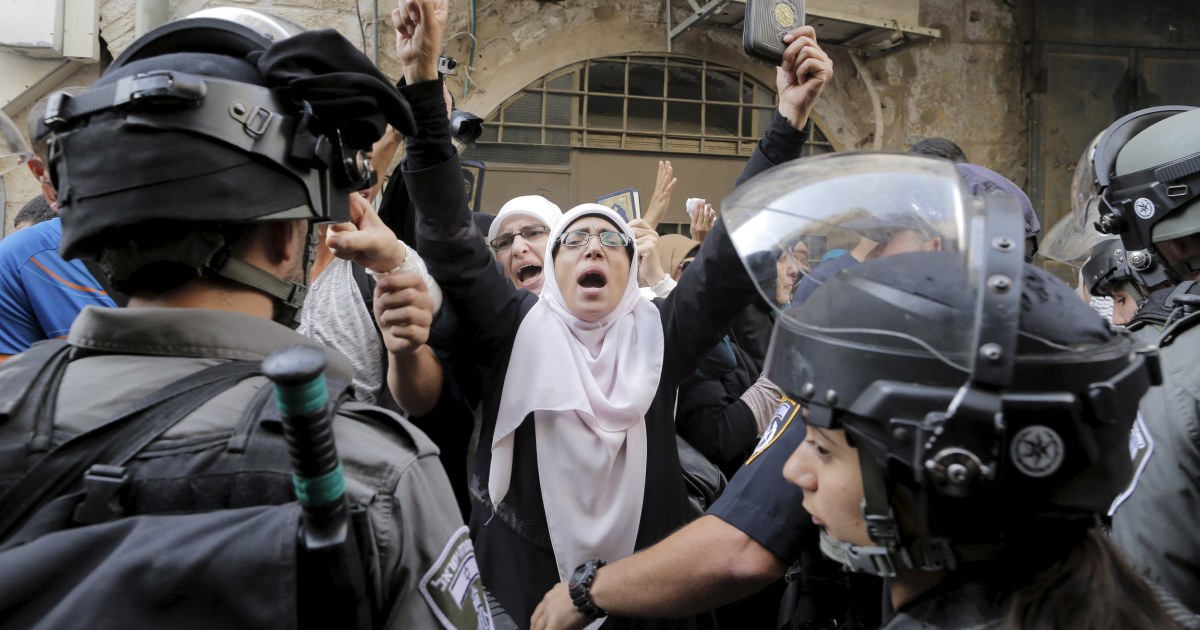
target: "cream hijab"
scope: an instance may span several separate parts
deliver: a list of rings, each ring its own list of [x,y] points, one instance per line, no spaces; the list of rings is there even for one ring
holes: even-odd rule
[[[645,494],[647,443],[644,417],[657,391],[663,362],[664,336],[658,308],[640,296],[637,284],[637,259],[633,258],[622,298],[611,314],[596,323],[582,321],[568,310],[556,281],[552,245],[565,229],[580,217],[598,215],[608,219],[632,240],[634,232],[614,211],[597,204],[583,204],[570,210],[551,230],[544,268],[546,280],[539,300],[520,324],[510,358],[491,447],[489,492],[494,505],[501,503],[510,488],[515,432],[530,412],[534,415],[540,487],[560,579],[566,580],[578,565],[593,557],[612,561],[633,553]]]

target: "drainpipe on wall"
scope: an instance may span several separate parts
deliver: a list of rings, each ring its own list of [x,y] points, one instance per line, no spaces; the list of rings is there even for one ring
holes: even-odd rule
[[[169,17],[169,0],[136,0],[136,25],[135,29],[136,37],[140,37],[151,30],[167,22]]]
[[[877,151],[881,150],[882,146],[883,127],[881,102],[879,96],[872,79],[861,59],[859,55],[856,51],[849,51],[849,55],[854,65],[857,72],[864,83],[872,105],[875,125],[875,130],[873,144],[873,150]]]

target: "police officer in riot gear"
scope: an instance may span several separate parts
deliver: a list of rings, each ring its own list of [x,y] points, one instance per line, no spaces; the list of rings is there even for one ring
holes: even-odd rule
[[[1111,320],[1114,325],[1123,326],[1129,325],[1134,319],[1138,310],[1145,304],[1147,297],[1144,288],[1137,284],[1136,276],[1130,266],[1124,245],[1119,238],[1108,238],[1101,241],[1094,246],[1088,259],[1081,269],[1081,277],[1090,295],[1111,298],[1113,306]]]
[[[1114,332],[1059,280],[1022,262],[1020,213],[1011,198],[967,196],[951,165],[913,157],[853,155],[824,157],[775,169],[735,192],[722,206],[731,236],[749,269],[795,235],[821,229],[852,208],[887,208],[899,194],[914,194],[941,215],[942,251],[905,253],[862,263],[831,278],[802,305],[780,311],[765,374],[802,405],[808,432],[783,471],[803,492],[803,504],[820,530],[822,551],[851,570],[889,577],[891,603],[896,609],[886,627],[994,627],[1006,622],[1019,627],[1161,627],[1172,624],[1153,596],[1094,525],[1131,476],[1126,444],[1139,396],[1151,385],[1153,354],[1139,351],[1131,338]]]
[[[1196,329],[1200,296],[1196,282],[1200,277],[1200,109],[1172,106],[1138,111],[1119,119],[1102,134],[1092,161],[1101,195],[1099,229],[1119,236],[1128,254],[1128,263],[1139,284],[1154,289],[1132,322],[1139,338],[1161,346],[1163,384],[1150,390],[1141,401],[1141,415],[1129,440],[1135,467],[1132,481],[1111,508],[1113,538],[1148,579],[1168,590],[1194,613],[1200,612],[1200,542],[1193,536],[1180,536],[1176,533],[1192,528],[1200,514],[1200,377],[1200,364],[1194,359],[1200,351],[1200,330]]]
[[[296,344],[321,347],[291,330],[304,298],[312,222],[347,221],[348,195],[371,184],[365,152],[389,123],[407,134],[416,131],[408,104],[367,58],[333,30],[305,32],[270,16],[234,9],[166,24],[134,42],[85,94],[55,97],[47,109],[45,126],[54,133],[49,169],[59,193],[65,257],[93,257],[115,287],[131,295],[127,309],[85,309],[72,326],[56,404],[44,407],[32,439],[12,422],[0,422],[0,543],[30,519],[11,508],[29,501],[6,492],[26,480],[20,456],[55,457],[59,443],[92,432],[134,401],[186,382],[200,371],[236,362],[256,363],[277,349]],[[364,580],[375,626],[400,628],[493,628],[491,611],[476,570],[472,547],[431,441],[402,418],[377,407],[349,402],[342,404],[333,425],[350,502],[361,506]],[[258,505],[272,480],[291,471],[274,467],[254,446],[271,425],[253,414],[265,377],[249,376],[189,412],[119,467],[131,486],[172,479],[180,491],[161,493],[178,513]],[[133,598],[166,621],[198,605],[205,613],[182,621],[242,627],[283,627],[297,622],[297,610],[321,601],[296,601],[296,578],[225,570],[226,581],[203,581],[228,546],[241,542],[249,557],[292,545],[285,531],[265,531],[260,545],[245,545],[242,537],[211,532],[179,542],[192,556],[183,570],[165,570],[173,550],[163,550],[145,584],[162,584]],[[141,490],[139,502],[101,502],[101,521],[155,510],[153,497]],[[55,625],[49,618],[21,616],[20,591],[5,587],[0,616]],[[82,610],[68,611],[97,627],[121,627],[125,612],[115,608],[93,616]],[[327,350],[330,380],[348,381],[352,370],[344,355]],[[7,362],[1,380],[10,383],[34,362],[32,350]],[[24,404],[2,387],[3,414]],[[86,536],[87,526],[65,532]],[[138,580],[118,588],[146,586]],[[254,620],[236,614],[252,610]]]

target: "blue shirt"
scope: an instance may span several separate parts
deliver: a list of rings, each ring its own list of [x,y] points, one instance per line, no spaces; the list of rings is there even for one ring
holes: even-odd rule
[[[88,305],[111,307],[117,306],[80,260],[65,261],[58,253],[62,232],[61,220],[57,217],[13,233],[0,241],[0,358],[22,352],[37,341],[65,336],[79,312]]]

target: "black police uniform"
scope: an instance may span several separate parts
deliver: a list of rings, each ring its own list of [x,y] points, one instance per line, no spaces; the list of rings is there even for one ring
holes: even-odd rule
[[[732,478],[723,494],[707,513],[725,521],[753,539],[790,566],[786,576],[787,588],[783,593],[779,585],[767,588],[765,595],[754,598],[749,606],[735,606],[737,619],[746,627],[801,628],[811,627],[842,628],[877,627],[882,617],[882,580],[873,576],[846,573],[841,566],[822,555],[818,545],[818,530],[802,505],[803,491],[783,477],[783,466],[805,438],[806,430],[799,403],[785,397],[773,416],[752,454]],[[781,598],[782,602],[777,608],[769,604]],[[722,621],[736,615],[721,615]]]

